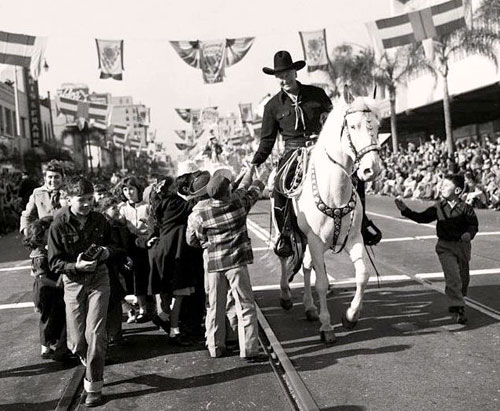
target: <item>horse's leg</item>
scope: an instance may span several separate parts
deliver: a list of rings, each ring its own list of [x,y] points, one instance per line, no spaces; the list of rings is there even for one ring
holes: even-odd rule
[[[329,282],[327,276],[324,263],[324,249],[322,241],[316,235],[310,235],[308,238],[308,243],[316,276],[316,284],[315,284],[320,303],[320,312],[319,317],[321,324],[320,330],[321,340],[328,343],[332,343],[335,342],[336,336],[335,338],[334,328],[331,324],[331,320],[326,298],[327,296]]]
[[[311,272],[313,268],[311,255],[308,246],[304,256],[303,267],[302,265],[304,280],[304,291],[303,302],[306,316],[307,320],[312,321],[317,321],[319,318],[318,312],[313,300],[311,286]]]
[[[360,315],[364,293],[369,279],[369,275],[364,261],[365,253],[363,241],[360,236],[359,241],[355,242],[353,246],[348,251],[350,258],[354,265],[355,269],[356,292],[350,304],[350,305],[342,319],[343,326],[348,330],[352,330],[356,325]]]
[[[280,290],[281,291],[280,298],[280,305],[284,310],[288,311],[293,307],[293,303],[288,278],[286,263],[286,259],[282,258],[279,258],[281,267]]]

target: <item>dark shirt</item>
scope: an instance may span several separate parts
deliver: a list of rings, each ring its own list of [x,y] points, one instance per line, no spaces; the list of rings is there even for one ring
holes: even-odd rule
[[[295,129],[296,119],[296,113],[291,99],[285,92],[281,91],[274,96],[265,106],[262,124],[261,134],[259,147],[251,163],[259,165],[265,161],[270,154],[275,143],[278,131],[282,136],[286,147],[288,142],[299,140],[307,141],[307,137],[320,132],[322,127],[321,121],[321,115],[332,110],[332,102],[323,89],[313,86],[299,84],[299,89],[298,100],[303,111],[306,129],[304,129],[302,122],[299,121],[297,130]]]
[[[464,233],[469,232],[472,240],[478,231],[478,220],[473,208],[461,200],[459,200],[453,209],[445,199],[436,203],[422,212],[417,212],[413,211],[408,208],[400,213],[418,223],[428,223],[437,220],[436,228],[437,238],[448,241],[459,241]]]
[[[111,228],[110,224],[102,214],[91,210],[82,228],[80,223],[71,212],[69,207],[63,207],[56,215],[49,229],[48,244],[48,255],[50,270],[58,274],[65,274],[69,277],[73,277],[80,274],[75,270],[75,265],[78,255],[88,249],[91,244],[110,247],[111,251],[114,249]],[[100,264],[99,267],[104,267],[104,264]]]

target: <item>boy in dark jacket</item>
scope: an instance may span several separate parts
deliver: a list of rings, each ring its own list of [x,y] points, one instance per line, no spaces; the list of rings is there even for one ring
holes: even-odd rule
[[[442,200],[422,212],[416,212],[409,209],[399,197],[395,202],[402,215],[409,218],[418,223],[427,223],[437,220],[436,228],[438,240],[436,249],[444,274],[446,286],[445,290],[449,304],[449,310],[459,324],[465,324],[467,320],[465,312],[465,305],[464,298],[467,294],[470,277],[469,268],[469,263],[471,256],[471,241],[478,231],[478,220],[473,208],[460,199],[460,195],[464,187],[464,178],[461,174],[446,175],[440,188]]]
[[[105,263],[110,255],[111,233],[110,224],[102,214],[92,211],[94,190],[91,182],[83,177],[75,177],[67,186],[69,206],[63,208],[54,219],[49,231],[48,246],[48,256],[50,269],[54,272],[62,275],[64,286],[64,298],[66,306],[67,336],[69,349],[79,357],[86,370],[84,388],[87,393],[85,405],[96,406],[102,403],[103,372],[107,345],[106,330],[106,317],[110,293],[108,270]]]

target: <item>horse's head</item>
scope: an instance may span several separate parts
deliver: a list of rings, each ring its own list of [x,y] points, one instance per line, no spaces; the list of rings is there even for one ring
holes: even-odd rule
[[[380,172],[381,168],[381,162],[379,154],[380,148],[378,141],[378,131],[380,123],[379,103],[375,100],[368,97],[353,97],[347,88],[344,91],[344,96],[345,109],[343,112],[343,122],[341,136],[340,138],[343,151],[352,159],[357,170],[358,177],[363,181],[370,181],[376,178]]]

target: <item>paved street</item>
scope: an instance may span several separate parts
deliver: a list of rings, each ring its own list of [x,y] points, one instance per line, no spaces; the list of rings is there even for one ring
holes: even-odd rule
[[[384,241],[375,248],[375,262],[382,277],[379,288],[374,277],[366,293],[361,320],[354,331],[347,332],[340,326],[340,317],[353,294],[353,270],[345,255],[335,259],[327,252],[327,270],[335,285],[328,299],[338,338],[336,344],[328,346],[319,341],[318,324],[306,322],[301,301],[301,275],[296,276],[293,292],[295,307],[286,313],[278,305],[278,261],[268,248],[269,230],[268,201],[260,201],[252,211],[249,224],[256,259],[251,272],[258,303],[285,351],[321,409],[332,410],[497,410],[500,396],[500,326],[500,257],[497,251],[500,234],[500,212],[478,210],[480,233],[473,243],[469,315],[469,325],[463,326],[452,323],[447,313],[440,265],[434,252],[435,228],[400,219],[392,199],[385,197],[370,197],[367,202],[370,216],[384,233]],[[289,409],[269,364],[246,365],[236,356],[213,361],[208,358],[201,342],[186,350],[168,346],[165,335],[149,324],[127,326],[128,347],[111,352],[112,360],[106,369],[106,402],[102,409],[155,409],[190,410]],[[37,316],[32,309],[27,254],[19,245],[19,238],[12,234],[0,239],[0,331],[4,352],[0,359],[0,410],[50,410],[55,408],[75,368],[40,359],[38,351]],[[429,203],[409,202],[412,208],[423,209]]]

